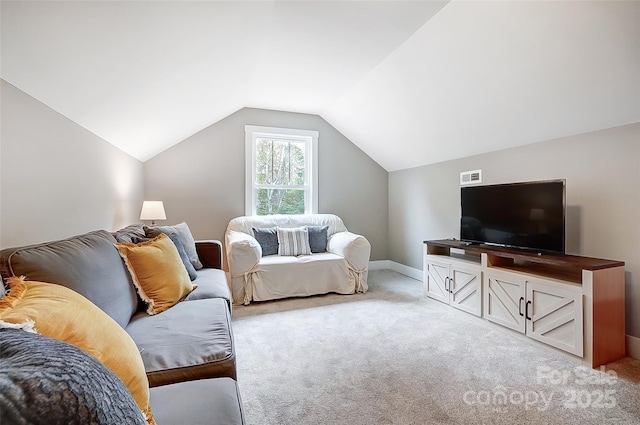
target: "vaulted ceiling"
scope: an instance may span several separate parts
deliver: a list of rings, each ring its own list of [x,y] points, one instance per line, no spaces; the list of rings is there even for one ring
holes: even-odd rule
[[[146,160],[243,107],[250,107],[319,114],[381,165],[392,171],[640,121],[640,2],[590,1],[201,1],[132,1],[128,2],[94,1],[1,1],[1,78],[140,160]]]

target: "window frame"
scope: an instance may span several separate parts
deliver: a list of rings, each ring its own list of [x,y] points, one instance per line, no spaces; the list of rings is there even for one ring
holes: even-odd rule
[[[318,212],[318,147],[319,131],[249,125],[245,125],[245,215],[250,216],[257,215],[256,189],[261,185],[256,185],[256,143],[259,138],[269,138],[300,142],[305,143],[305,171],[306,181],[303,189],[305,193],[305,209],[304,214],[314,214]]]

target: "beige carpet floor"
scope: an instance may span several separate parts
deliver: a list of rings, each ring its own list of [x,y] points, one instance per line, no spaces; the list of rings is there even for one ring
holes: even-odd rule
[[[574,359],[517,334],[423,296],[421,282],[391,271],[370,271],[368,293],[355,295],[329,295],[259,303],[234,307],[233,322],[237,354],[238,379],[248,425],[321,424],[334,425],[419,424],[640,424],[640,361],[626,358],[609,365],[602,372],[584,368]]]

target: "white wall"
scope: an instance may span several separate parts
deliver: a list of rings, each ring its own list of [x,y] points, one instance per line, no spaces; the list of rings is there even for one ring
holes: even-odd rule
[[[138,220],[143,194],[143,164],[1,79],[1,95],[0,166],[0,194],[1,202],[0,225],[0,247],[4,248],[63,238],[97,229],[113,230]]]
[[[626,261],[627,333],[640,338],[640,219],[640,123],[389,173],[318,116],[246,108],[205,129],[143,164],[9,84],[0,80],[1,100],[0,159],[0,248],[62,238],[96,229],[114,230],[137,220],[142,199],[164,199],[169,222],[187,221],[197,238],[222,239],[229,219],[244,214],[244,124],[320,130],[320,211],[339,214],[351,230],[365,235],[372,243],[372,260],[390,260],[418,269],[422,268],[422,244],[423,240],[458,236],[459,204],[459,172],[482,168],[484,184],[506,182],[562,178],[567,180],[567,249],[569,253]]]
[[[390,173],[389,180],[390,259],[414,268],[422,269],[422,241],[459,236],[460,197],[459,176],[460,171],[483,169],[483,184],[562,178],[566,180],[567,224],[567,253],[626,261],[626,313],[628,334],[640,337],[640,231],[640,123],[548,141],[520,147]]]
[[[144,167],[145,181],[145,199],[164,200],[168,224],[186,220],[197,239],[211,238],[223,240],[227,224],[232,218],[244,215],[245,168],[245,124],[302,129],[319,131],[319,213],[335,213],[340,216],[349,230],[365,235],[372,245],[372,260],[387,259],[388,195],[388,173],[352,143],[319,116],[248,108],[244,108],[176,145],[146,162]]]

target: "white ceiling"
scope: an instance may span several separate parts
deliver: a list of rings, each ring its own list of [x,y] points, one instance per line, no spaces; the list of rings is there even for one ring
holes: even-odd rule
[[[640,2],[520,1],[216,1],[46,2],[2,0],[1,78],[140,160],[146,160],[245,106],[317,114],[342,132],[388,171],[392,171],[640,121]]]

